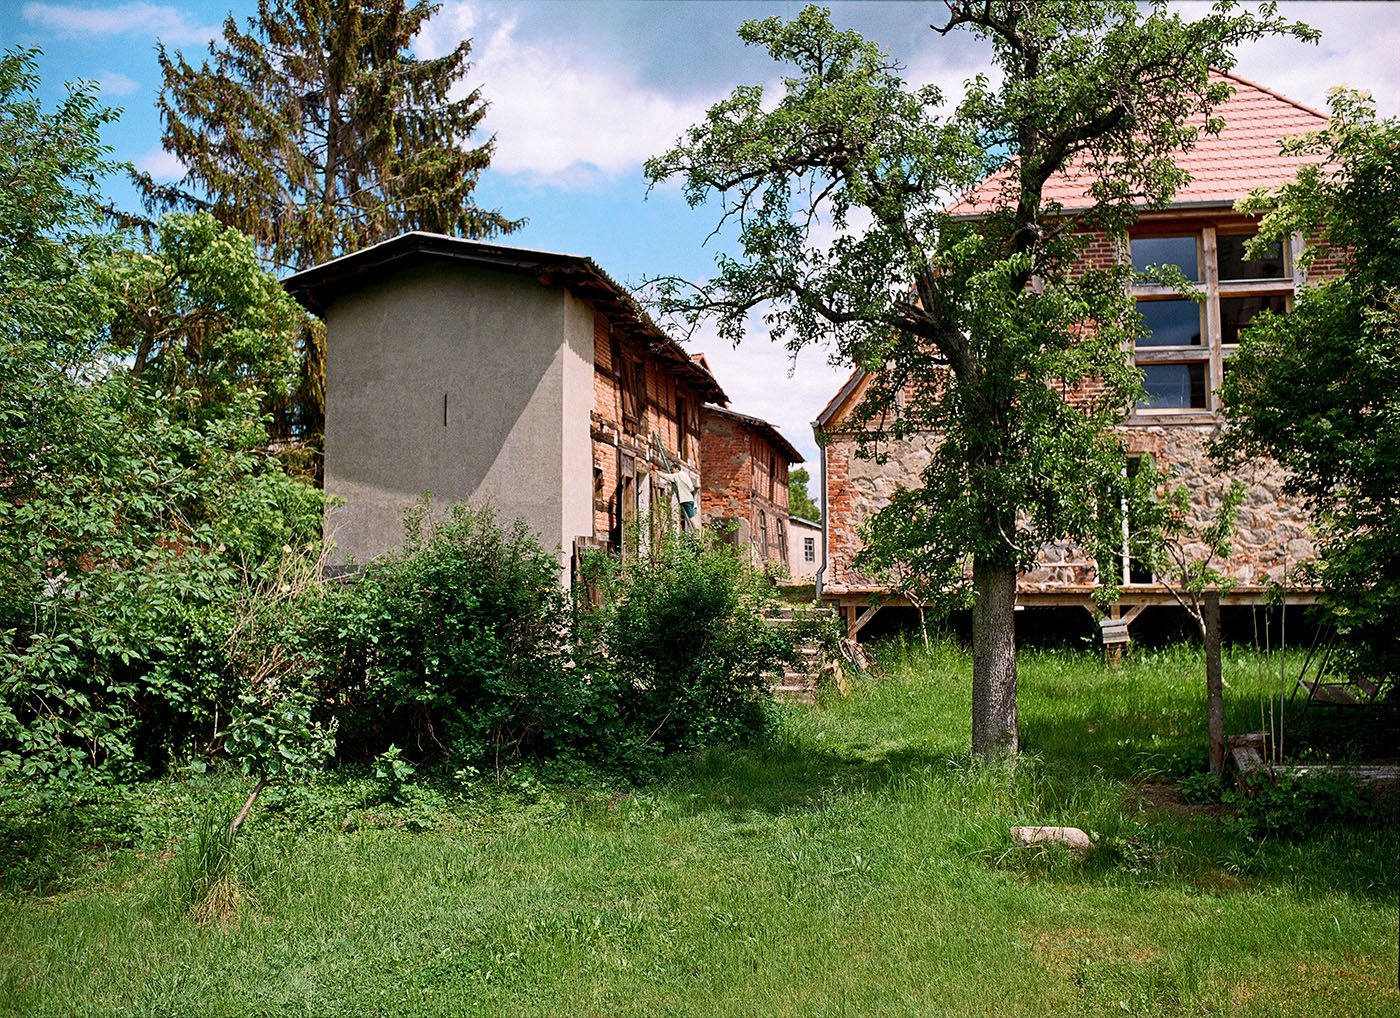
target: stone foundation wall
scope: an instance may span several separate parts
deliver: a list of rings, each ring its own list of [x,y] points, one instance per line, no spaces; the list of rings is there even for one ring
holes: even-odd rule
[[[1218,473],[1206,454],[1206,442],[1218,430],[1212,425],[1124,426],[1123,433],[1130,455],[1150,454],[1161,469],[1174,476],[1170,486],[1186,485],[1191,493],[1192,529],[1199,530],[1235,478],[1247,485],[1230,562],[1212,564],[1247,587],[1292,577],[1300,563],[1312,559],[1314,549],[1307,517],[1301,503],[1282,494],[1284,470],[1269,460],[1245,464],[1229,476]],[[916,485],[931,457],[932,438],[920,436],[890,445],[886,463],[856,457],[854,438],[835,435],[827,450],[829,524],[826,587],[843,588],[880,586],[877,579],[857,571],[851,564],[861,545],[859,529],[872,514],[885,506],[899,487]],[[1097,583],[1097,567],[1087,550],[1068,542],[1055,542],[1042,548],[1036,567],[1018,579],[1018,588],[1027,592],[1048,592]],[[1207,551],[1200,543],[1183,547],[1189,560],[1200,561]]]

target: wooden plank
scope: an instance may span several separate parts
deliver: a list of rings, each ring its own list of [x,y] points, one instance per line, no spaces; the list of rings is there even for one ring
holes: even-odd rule
[[[873,617],[879,610],[882,605],[874,605],[868,607],[862,612],[858,616],[854,615],[854,609],[852,609],[852,617],[848,623],[848,638],[854,640],[860,631]]]

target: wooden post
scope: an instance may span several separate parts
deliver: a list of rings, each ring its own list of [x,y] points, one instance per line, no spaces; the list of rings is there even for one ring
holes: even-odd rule
[[[1115,639],[1114,643],[1105,641],[1105,657],[1107,665],[1116,670],[1122,667],[1124,643]],[[1109,618],[1115,621],[1119,620],[1121,615],[1119,607],[1116,603],[1110,607]],[[1126,629],[1123,634],[1126,638]]]
[[[1219,592],[1211,589],[1204,594],[1203,618],[1205,633],[1207,711],[1210,773],[1216,776],[1223,774],[1225,757],[1225,744],[1223,726],[1223,693],[1221,655],[1220,612]]]

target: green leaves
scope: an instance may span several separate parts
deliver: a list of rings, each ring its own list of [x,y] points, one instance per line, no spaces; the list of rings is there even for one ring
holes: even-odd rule
[[[285,554],[319,539],[321,495],[291,478],[269,454],[257,399],[257,373],[281,373],[275,363],[292,308],[273,279],[257,267],[247,241],[200,216],[169,218],[147,250],[120,250],[115,236],[97,237],[93,180],[108,168],[96,135],[109,116],[78,86],[54,112],[44,112],[30,94],[37,88],[32,52],[0,57],[0,161],[7,183],[0,205],[0,620],[0,767],[37,778],[69,780],[82,771],[123,778],[166,765],[171,756],[218,744],[216,717],[226,719],[240,682],[224,648],[236,589],[276,573]],[[149,324],[148,335],[171,339],[139,373],[130,370],[140,348],[121,339],[128,318]]]
[[[1333,119],[1324,130],[1292,142],[1291,148],[1324,158],[1274,195],[1252,194],[1239,208],[1252,213],[1265,212],[1260,231],[1260,244],[1298,232],[1311,239],[1308,252],[1299,261],[1318,276],[1300,291],[1287,315],[1261,315],[1243,338],[1222,390],[1228,428],[1216,451],[1229,462],[1246,455],[1270,455],[1289,470],[1286,491],[1304,498],[1313,514],[1319,540],[1313,578],[1323,586],[1359,657],[1351,663],[1372,677],[1400,675],[1400,656],[1393,638],[1400,620],[1400,405],[1395,382],[1400,369],[1400,120],[1377,121],[1368,96],[1343,90],[1332,94]]]

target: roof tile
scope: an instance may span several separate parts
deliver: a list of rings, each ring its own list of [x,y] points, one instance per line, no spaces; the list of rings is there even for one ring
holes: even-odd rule
[[[1318,161],[1317,157],[1279,153],[1279,141],[1284,137],[1321,129],[1328,123],[1327,115],[1248,80],[1229,73],[1212,71],[1212,80],[1229,82],[1235,91],[1214,113],[1225,123],[1219,135],[1201,134],[1193,148],[1177,156],[1177,165],[1189,172],[1192,179],[1177,191],[1173,205],[1230,204],[1255,188],[1274,188],[1294,179],[1301,165]],[[1092,179],[1087,172],[1070,170],[1049,178],[1043,196],[1071,210],[1089,205],[1085,193]],[[990,211],[992,198],[1006,173],[998,173],[987,179],[975,192],[949,210],[957,215],[975,215]],[[1205,118],[1197,116],[1191,120],[1199,125]]]

